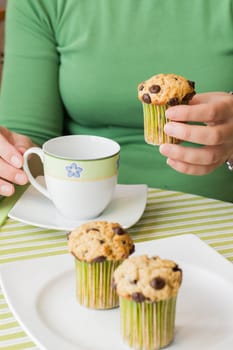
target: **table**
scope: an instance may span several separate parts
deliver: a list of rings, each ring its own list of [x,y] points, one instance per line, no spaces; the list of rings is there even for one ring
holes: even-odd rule
[[[195,234],[220,253],[227,259],[233,262],[233,204],[184,193],[154,189],[149,189],[147,205],[144,213],[139,222],[128,230],[135,242],[158,239],[177,235],[188,234]],[[23,259],[31,260],[35,258],[63,254],[67,254],[67,243],[66,232],[47,229],[31,226],[9,219],[0,229],[0,263],[16,262]],[[22,349],[39,350],[29,337],[22,329],[9,309],[0,288],[0,349],[9,350],[18,350]]]

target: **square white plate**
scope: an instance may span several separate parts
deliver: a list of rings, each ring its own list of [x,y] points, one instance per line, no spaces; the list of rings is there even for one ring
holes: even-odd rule
[[[92,310],[79,306],[75,298],[75,281],[73,256],[67,255],[43,258],[6,264],[0,267],[0,275],[3,291],[12,310],[24,329],[41,349],[46,350],[123,350],[127,348],[121,341],[120,330],[119,309],[103,311]],[[183,270],[183,283],[179,292],[177,307],[176,328],[175,341],[169,346],[169,350],[195,350],[199,349],[212,350],[228,350],[233,349],[233,265],[206,244],[193,235],[180,236],[151,241],[136,244],[136,254],[160,255],[161,257],[175,260]]]
[[[66,230],[71,230],[81,225],[84,221],[79,220],[77,221],[73,221],[62,216],[57,210],[51,201],[40,193],[34,187],[30,185],[11,210],[8,215],[11,218],[32,225],[51,229]],[[143,213],[147,202],[147,185],[142,184],[138,185],[117,185],[115,193],[111,202],[101,215],[94,220],[103,221],[119,222],[125,229],[133,225],[139,220]],[[44,176],[40,176],[36,179],[42,184],[44,184]],[[86,223],[89,220],[85,220]]]

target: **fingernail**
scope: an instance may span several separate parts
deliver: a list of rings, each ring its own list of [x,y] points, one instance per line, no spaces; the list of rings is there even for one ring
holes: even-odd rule
[[[165,133],[169,135],[170,136],[176,136],[176,126],[172,123],[167,123],[166,125],[165,123],[164,129]]]
[[[162,153],[164,149],[165,145],[166,144],[162,144],[159,146],[159,150],[161,154]],[[166,149],[166,148],[165,147],[165,149]]]
[[[176,116],[176,111],[172,108],[170,108],[165,111],[165,115],[168,119]]]
[[[160,154],[165,155],[163,154],[164,150],[164,144],[163,144],[159,146],[159,150]],[[166,151],[166,146],[165,149]]]
[[[12,156],[11,159],[11,164],[16,167],[19,168],[22,166],[22,163],[19,157],[17,156]]]
[[[5,195],[9,195],[12,191],[12,189],[10,185],[2,185],[1,188],[1,194]]]
[[[162,144],[159,149],[160,153],[164,156],[167,157],[171,154],[173,145],[171,144]]]
[[[27,180],[26,176],[23,174],[16,174],[15,179],[15,181],[19,184],[26,184]]]

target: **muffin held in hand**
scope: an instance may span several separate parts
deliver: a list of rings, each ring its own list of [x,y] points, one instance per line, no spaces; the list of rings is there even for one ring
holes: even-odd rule
[[[101,309],[106,309],[115,307],[119,305],[119,299],[115,290],[112,286],[113,273],[123,260],[127,258],[134,250],[134,245],[132,240],[128,233],[122,228],[120,224],[103,221],[93,221],[82,225],[68,234],[68,248],[70,253],[74,255],[76,268],[76,293],[77,299],[80,304],[90,308]]]
[[[181,76],[174,74],[158,74],[139,84],[138,87],[138,99],[142,102],[144,118],[144,134],[145,140],[148,144],[157,145],[164,143],[180,143],[178,139],[169,136],[164,133],[164,126],[167,121],[165,114],[166,109],[171,106],[182,104],[188,104],[189,102],[195,94],[195,82],[188,80]]]
[[[182,281],[182,271],[176,263],[170,260],[161,259],[157,256],[153,257],[149,257],[145,255],[127,258],[114,272],[114,286],[120,298],[120,309],[121,331],[124,342],[134,349],[147,350],[156,350],[166,346],[171,342],[174,336],[175,313],[177,294]]]

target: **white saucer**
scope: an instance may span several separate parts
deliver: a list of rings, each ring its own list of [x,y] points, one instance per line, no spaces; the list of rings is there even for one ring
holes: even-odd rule
[[[62,216],[57,210],[51,201],[40,193],[34,187],[30,186],[24,193],[11,210],[8,215],[11,218],[32,225],[51,229],[70,230],[82,224],[85,221],[72,221]],[[105,211],[94,220],[102,221],[103,220],[120,223],[125,229],[133,225],[139,220],[143,213],[146,205],[147,197],[147,185],[142,184],[138,185],[117,185],[115,193],[112,201]],[[37,179],[40,183],[44,183],[44,178],[40,175]],[[89,220],[85,220],[86,223]]]

